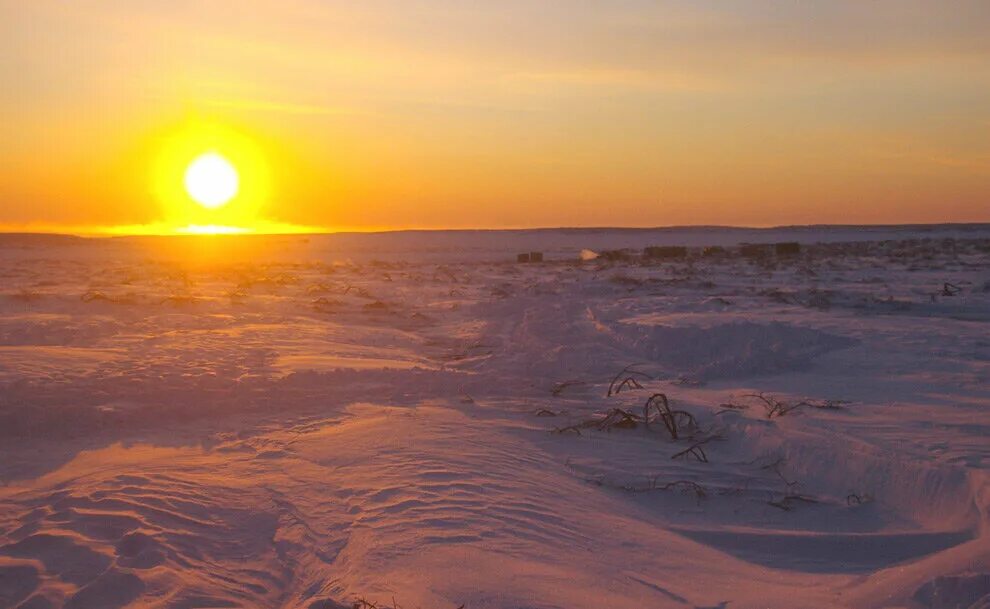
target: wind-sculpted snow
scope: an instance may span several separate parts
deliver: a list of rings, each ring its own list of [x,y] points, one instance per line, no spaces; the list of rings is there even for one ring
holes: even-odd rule
[[[738,322],[707,327],[626,326],[621,332],[622,340],[630,344],[633,352],[639,354],[639,359],[656,363],[671,372],[689,375],[694,378],[709,380],[757,375],[806,369],[816,357],[833,350],[851,346],[855,341],[818,330],[798,327],[777,322],[762,324]]]
[[[624,254],[579,262],[580,249],[639,247],[652,244],[733,245],[733,230],[514,232],[499,240],[474,233],[262,238],[222,240],[0,241],[0,608],[244,608],[339,609],[362,599],[382,607],[457,609],[652,607],[830,607],[979,608],[990,604],[990,475],[990,235],[985,227],[917,229],[749,231],[750,241],[802,240],[800,255],[743,257],[736,250],[658,262]],[[547,263],[515,264],[515,255],[544,243]]]

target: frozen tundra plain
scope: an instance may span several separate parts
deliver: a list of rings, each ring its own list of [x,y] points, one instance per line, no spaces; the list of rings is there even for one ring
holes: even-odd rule
[[[990,608],[990,225],[855,228],[600,230],[410,233],[279,237],[95,239],[9,235],[0,237],[0,607],[25,609],[399,607],[403,609],[802,608]],[[675,244],[693,246],[685,260],[579,259],[604,250]],[[733,250],[705,257],[699,247],[799,240],[800,255],[748,259]],[[517,252],[544,251],[544,263],[516,264]]]

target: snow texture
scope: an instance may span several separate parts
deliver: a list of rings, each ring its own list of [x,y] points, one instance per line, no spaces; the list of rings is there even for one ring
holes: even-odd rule
[[[273,237],[79,239],[53,236],[0,235],[0,608],[186,609],[214,607],[334,609],[365,600],[380,607],[456,609],[747,608],[988,608],[990,598],[990,225],[951,226],[449,232]],[[800,241],[800,254],[743,257],[736,244]],[[644,260],[638,252],[647,245],[687,245],[686,259]],[[643,407],[657,392],[667,396],[678,438],[657,415]],[[516,264],[517,252],[544,251],[545,263]]]

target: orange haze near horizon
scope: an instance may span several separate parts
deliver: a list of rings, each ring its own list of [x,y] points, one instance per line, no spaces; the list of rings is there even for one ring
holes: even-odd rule
[[[320,0],[239,3],[228,0],[200,2],[0,1],[0,229],[99,233],[276,232],[352,229],[730,224],[990,222],[990,4],[980,1],[777,2],[521,2],[466,3],[443,0],[349,3]],[[243,186],[230,203],[213,210],[191,204],[181,189],[186,161],[219,146],[237,169]]]

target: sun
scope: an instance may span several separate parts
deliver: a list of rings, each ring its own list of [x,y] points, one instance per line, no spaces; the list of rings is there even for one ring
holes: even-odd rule
[[[215,209],[221,207],[230,201],[238,193],[240,182],[238,173],[233,164],[217,152],[206,152],[195,158],[187,167],[184,177],[184,183],[186,191],[191,198],[207,209]]]
[[[157,202],[161,224],[178,233],[202,233],[255,232],[266,224],[265,215],[270,209],[272,197],[272,165],[277,159],[278,147],[254,133],[215,122],[192,118],[173,126],[148,142],[155,148],[149,169],[152,192]]]

